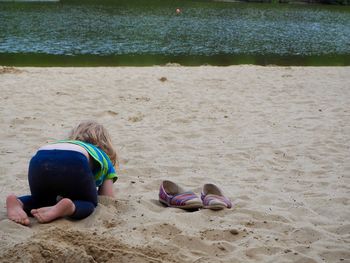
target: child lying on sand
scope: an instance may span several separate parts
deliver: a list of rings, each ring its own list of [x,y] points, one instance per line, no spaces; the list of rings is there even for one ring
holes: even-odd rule
[[[95,122],[89,121],[80,123],[77,127],[72,130],[67,140],[63,140],[41,147],[32,158],[29,165],[28,177],[31,195],[18,197],[13,194],[9,195],[6,201],[8,218],[19,224],[26,225],[30,223],[28,216],[33,216],[41,223],[46,223],[62,217],[69,217],[75,219],[83,219],[90,215],[94,210],[97,205],[97,195],[105,195],[113,197],[113,183],[118,179],[114,167],[117,162],[117,155],[112,145],[110,137],[106,129],[101,125]]]

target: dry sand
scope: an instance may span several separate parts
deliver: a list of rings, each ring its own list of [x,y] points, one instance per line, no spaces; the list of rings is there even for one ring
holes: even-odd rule
[[[64,68],[0,68],[0,262],[301,262],[350,262],[350,67],[270,67],[248,66],[216,67],[170,67]],[[20,226],[6,219],[5,198],[10,193],[21,195],[29,192],[26,175],[29,160],[39,146],[49,141],[63,138],[80,120],[97,119],[109,129],[121,158],[120,178],[114,186],[117,193],[116,200],[101,198],[97,210],[87,219],[75,222],[61,219],[49,224],[39,224],[32,218],[30,227]],[[172,180],[186,189],[200,193],[202,185],[209,182],[217,184],[233,202],[234,209],[219,211],[203,210],[192,212],[163,207],[158,201],[158,188],[163,179]]]

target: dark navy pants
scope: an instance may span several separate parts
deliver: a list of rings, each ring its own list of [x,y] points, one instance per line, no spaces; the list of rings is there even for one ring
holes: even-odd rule
[[[24,206],[24,210],[29,216],[31,209],[56,205],[58,197],[68,198],[72,200],[76,207],[74,214],[69,217],[76,219],[82,219],[90,215],[94,210],[97,205],[97,191],[94,178],[88,160],[85,155],[79,152],[66,150],[39,150],[31,160],[29,166],[28,177],[31,195],[19,197]]]

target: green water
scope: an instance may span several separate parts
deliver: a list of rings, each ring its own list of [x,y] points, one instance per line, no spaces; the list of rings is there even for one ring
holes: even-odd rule
[[[172,63],[178,63],[184,65],[199,65],[208,64],[217,65],[250,64],[266,65],[270,64],[283,65],[350,65],[350,6],[344,6],[230,3],[206,1],[136,0],[122,1],[118,0],[80,1],[71,0],[54,3],[26,3],[0,2],[0,64],[5,65],[30,66],[69,66],[150,65]],[[179,8],[183,11],[176,15],[175,8]]]

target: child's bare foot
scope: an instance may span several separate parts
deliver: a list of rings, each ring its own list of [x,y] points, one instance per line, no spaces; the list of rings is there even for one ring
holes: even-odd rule
[[[16,196],[13,194],[12,194],[7,197],[6,202],[7,210],[7,214],[9,219],[15,222],[26,226],[30,224],[30,221],[26,213],[23,209],[23,205],[20,200],[18,200]]]
[[[73,214],[75,210],[75,206],[73,202],[69,199],[67,198],[62,198],[56,205],[48,207],[44,207],[37,209],[32,209],[31,212],[34,217],[41,223],[47,223],[59,218],[71,215]]]

